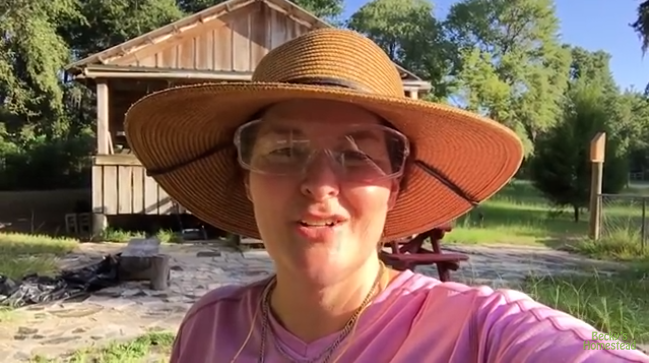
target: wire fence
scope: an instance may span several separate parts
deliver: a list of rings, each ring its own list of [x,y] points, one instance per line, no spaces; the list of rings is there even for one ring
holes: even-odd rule
[[[645,195],[623,194],[600,194],[601,205],[600,224],[600,234],[601,238],[620,239],[636,242],[644,249],[649,238],[649,227],[648,223],[649,215],[649,196]]]

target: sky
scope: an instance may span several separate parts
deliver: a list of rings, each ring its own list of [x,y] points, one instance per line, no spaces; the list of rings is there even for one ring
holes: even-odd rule
[[[611,64],[611,69],[617,82],[623,89],[632,87],[643,92],[649,80],[649,53],[644,60],[640,47],[640,42],[637,36],[628,24],[634,21],[636,8],[639,1],[626,0],[622,1],[608,0],[555,0],[557,15],[560,20],[562,42],[580,46],[591,51],[603,50],[612,55]],[[431,0],[435,7],[436,17],[441,18],[445,17],[449,9],[457,0]],[[346,8],[343,16],[347,18],[368,1],[361,0],[345,0]]]

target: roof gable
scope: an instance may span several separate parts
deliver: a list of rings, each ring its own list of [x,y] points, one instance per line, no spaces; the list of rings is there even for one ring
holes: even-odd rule
[[[179,41],[208,30],[222,24],[221,19],[227,14],[232,14],[246,7],[264,5],[275,11],[283,14],[293,22],[297,23],[307,31],[322,28],[331,28],[331,25],[288,0],[229,0],[194,14],[105,50],[94,54],[66,66],[66,70],[76,73],[87,66],[98,65],[128,65],[132,59],[141,59],[147,54],[153,53],[155,49],[161,49]],[[404,79],[417,80],[422,79],[400,66],[395,64]]]

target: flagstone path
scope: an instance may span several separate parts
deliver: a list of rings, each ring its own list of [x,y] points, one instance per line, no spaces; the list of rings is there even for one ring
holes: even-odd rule
[[[221,242],[198,245],[168,245],[162,247],[162,252],[172,256],[171,288],[166,292],[152,291],[142,285],[135,283],[100,291],[82,302],[72,302],[43,307],[30,307],[22,309],[16,318],[0,324],[0,358],[7,357],[3,362],[16,362],[25,361],[35,355],[51,357],[61,356],[70,351],[108,343],[115,340],[130,340],[151,330],[176,331],[188,307],[209,290],[228,284],[244,284],[263,278],[271,273],[272,265],[265,251],[250,251],[242,252]],[[588,267],[596,267],[602,274],[615,268],[614,264],[591,260],[544,248],[501,246],[452,246],[447,249],[469,254],[470,262],[452,275],[455,280],[471,283],[489,284],[495,287],[500,287],[518,283],[531,272],[542,274],[569,272],[586,273]],[[98,244],[85,244],[80,252],[69,256],[61,262],[64,267],[84,265],[105,254],[117,252],[124,245]],[[438,276],[433,267],[422,269],[417,272]],[[166,357],[152,357],[150,361],[162,362]]]

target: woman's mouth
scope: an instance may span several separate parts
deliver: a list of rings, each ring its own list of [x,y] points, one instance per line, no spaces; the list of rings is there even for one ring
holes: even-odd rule
[[[311,221],[304,221],[304,220],[299,222],[301,226],[315,228],[333,227],[339,224],[340,222],[339,220],[331,219],[332,220]]]
[[[296,230],[301,237],[310,242],[321,243],[335,243],[339,238],[340,226],[346,222],[341,218],[319,218],[317,219],[303,219],[298,222]]]

